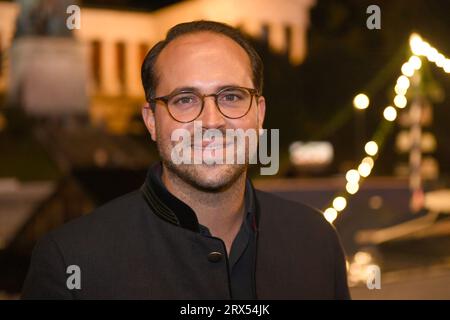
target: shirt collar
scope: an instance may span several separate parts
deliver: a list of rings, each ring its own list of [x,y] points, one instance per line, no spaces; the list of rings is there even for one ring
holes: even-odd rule
[[[199,223],[196,215],[192,208],[169,192],[163,183],[161,178],[162,172],[162,165],[159,161],[157,164],[153,165],[149,168],[145,182],[141,188],[144,198],[154,213],[164,220],[195,232],[200,232],[202,226]],[[254,189],[250,180],[247,178],[244,198],[246,211],[247,215],[245,220],[250,222],[251,227],[256,231],[257,225],[256,202]]]

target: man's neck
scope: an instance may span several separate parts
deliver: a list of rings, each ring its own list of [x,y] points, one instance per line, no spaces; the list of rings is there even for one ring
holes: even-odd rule
[[[222,191],[216,192],[209,192],[197,189],[163,166],[162,181],[168,190],[170,192],[193,209],[197,216],[199,223],[207,227],[212,235],[221,239],[225,242],[228,254],[231,248],[232,243],[241,226],[245,211],[245,204],[244,197],[246,182],[246,175],[245,171],[232,185]]]

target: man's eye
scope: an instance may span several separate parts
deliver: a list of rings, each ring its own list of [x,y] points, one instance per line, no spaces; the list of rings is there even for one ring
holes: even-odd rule
[[[191,103],[193,99],[190,97],[185,97],[178,100],[180,101],[178,102],[183,103]]]
[[[234,101],[239,99],[240,98],[236,95],[232,94],[229,94],[225,96],[225,100],[230,101]]]
[[[242,99],[242,95],[235,93],[224,93],[220,98],[220,100],[228,102],[236,102],[241,100]]]
[[[197,97],[193,96],[183,96],[174,99],[174,104],[182,105],[187,104],[193,104],[197,102]]]

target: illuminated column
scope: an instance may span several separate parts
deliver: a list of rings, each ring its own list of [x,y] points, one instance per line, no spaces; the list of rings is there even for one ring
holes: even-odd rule
[[[0,85],[0,90],[7,90],[9,76],[10,60],[10,49],[13,36],[13,32],[11,28],[4,28],[0,34],[0,49],[2,53],[2,58],[0,62],[1,66]]]
[[[88,94],[90,95],[98,93],[99,89],[96,83],[94,78],[93,51],[93,45],[91,41],[87,41],[83,42],[83,50],[85,58],[85,62],[87,78],[87,82]]]
[[[101,67],[100,74],[101,92],[106,95],[110,95],[114,96],[120,94],[120,82],[118,74],[117,53],[114,41],[106,40],[101,43],[101,50],[100,63]]]
[[[306,54],[306,33],[305,28],[297,25],[291,25],[290,52],[290,59],[291,63],[297,65],[301,63],[304,59]]]
[[[130,42],[125,45],[125,82],[126,94],[129,96],[138,96],[143,94],[141,88],[140,73],[140,69],[141,65],[139,47],[138,43]]]
[[[5,69],[7,62],[6,63],[5,51],[6,53],[5,41],[3,40],[4,36],[1,32],[1,29],[0,31],[0,58],[1,56],[0,65],[0,91],[2,91],[5,89],[6,83]]]
[[[2,70],[0,78],[0,90],[7,90],[11,85],[11,66],[10,51],[14,33],[15,29],[16,20],[20,9],[20,7],[17,1],[13,2],[8,2],[0,1],[0,48],[2,51],[2,58],[0,62]]]
[[[279,23],[271,23],[269,29],[269,42],[270,46],[274,51],[278,53],[284,53],[287,47],[286,44],[286,34],[285,29],[283,24]]]
[[[260,38],[262,29],[261,23],[253,19],[248,18],[243,24],[243,27],[244,31],[250,35],[255,38]]]

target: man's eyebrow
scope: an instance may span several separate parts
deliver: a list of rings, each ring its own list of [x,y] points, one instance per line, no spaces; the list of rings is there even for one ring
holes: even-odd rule
[[[192,91],[197,92],[199,91],[198,88],[194,87],[190,87],[184,86],[186,87],[177,87],[168,94],[171,95],[179,92],[186,91]]]
[[[185,86],[181,87],[177,87],[168,95],[172,95],[183,91],[192,92],[201,92],[200,88],[196,87],[188,86]],[[240,85],[231,83],[231,84],[222,85],[214,88],[215,90],[213,93],[217,92],[223,89],[230,87],[240,87]]]

